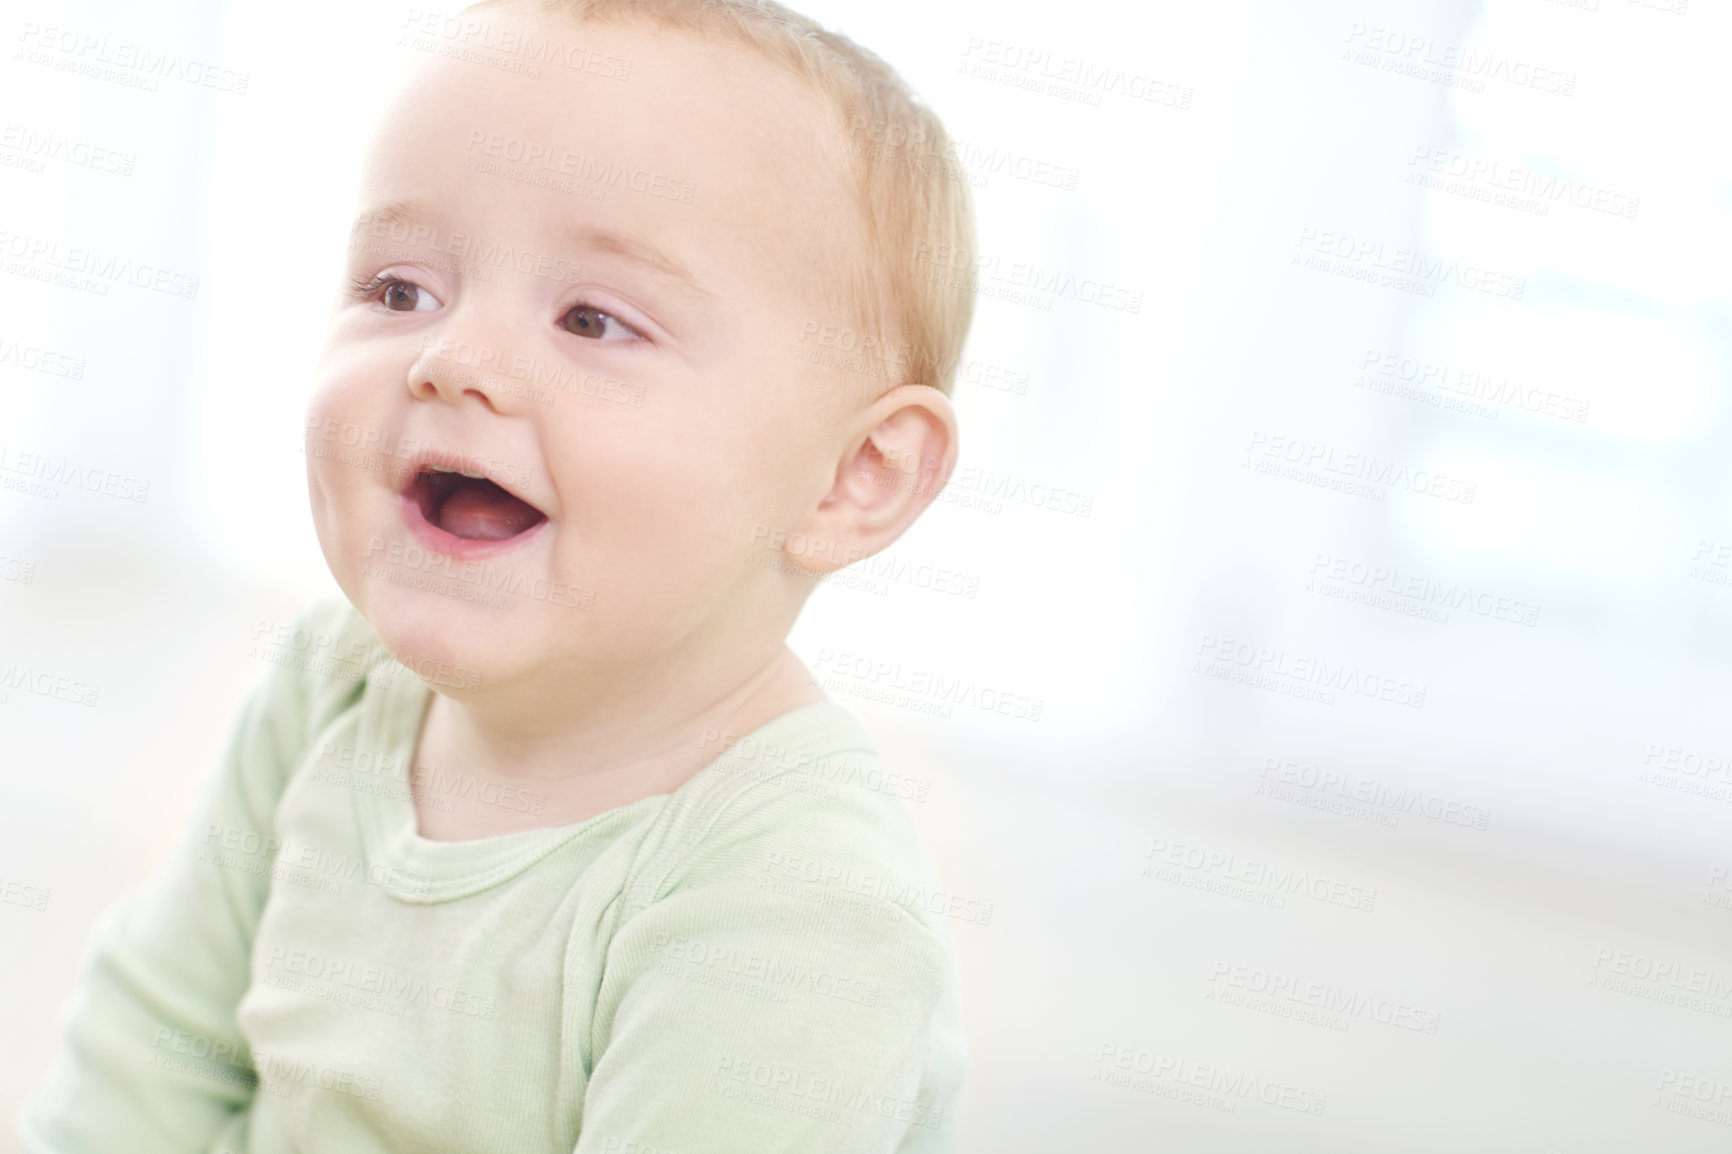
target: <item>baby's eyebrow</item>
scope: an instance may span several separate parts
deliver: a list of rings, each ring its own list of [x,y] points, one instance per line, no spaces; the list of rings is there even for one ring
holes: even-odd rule
[[[715,300],[714,294],[704,287],[685,264],[652,243],[595,224],[579,224],[566,229],[565,236],[574,246],[596,252],[616,255],[646,266],[696,295],[708,300]],[[350,230],[350,246],[364,229],[388,227],[395,224],[410,224],[425,220],[429,214],[422,206],[411,200],[397,200],[370,211],[364,211],[357,217]]]
[[[598,226],[585,224],[574,226],[567,231],[568,237],[579,247],[620,256],[644,265],[679,283],[694,294],[709,299],[714,299],[713,294],[703,287],[687,266],[652,243]]]
[[[352,248],[357,235],[364,229],[370,227],[378,228],[396,224],[412,223],[423,216],[423,210],[412,201],[401,200],[391,202],[376,210],[364,211],[358,215],[351,227],[349,241]]]

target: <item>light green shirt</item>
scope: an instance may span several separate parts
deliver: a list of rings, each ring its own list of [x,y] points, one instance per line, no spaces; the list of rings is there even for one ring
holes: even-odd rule
[[[168,865],[99,919],[86,969],[65,1015],[68,1044],[22,1117],[28,1154],[375,1154],[454,1154],[946,1151],[965,1057],[945,917],[982,917],[943,898],[891,778],[853,715],[831,702],[806,706],[773,720],[706,765],[673,793],[644,798],[578,824],[450,843],[419,837],[411,788],[433,805],[477,784],[472,777],[407,770],[431,690],[378,646],[376,635],[345,601],[327,601],[301,617],[305,635],[336,639],[337,660],[274,668],[247,704],[195,826]],[[488,788],[483,802],[529,810],[537,794]]]

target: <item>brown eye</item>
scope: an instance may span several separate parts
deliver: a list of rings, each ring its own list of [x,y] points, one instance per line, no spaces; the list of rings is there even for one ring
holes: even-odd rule
[[[561,327],[576,335],[592,339],[615,340],[629,339],[637,334],[631,328],[615,317],[589,305],[578,305],[567,312],[561,319]]]
[[[396,276],[378,275],[367,281],[355,280],[350,284],[354,300],[380,306],[392,311],[431,311],[441,307],[441,303],[432,293],[411,281]]]
[[[396,311],[413,311],[417,309],[422,291],[419,287],[404,281],[394,281],[387,284],[383,293],[382,302],[386,308]]]

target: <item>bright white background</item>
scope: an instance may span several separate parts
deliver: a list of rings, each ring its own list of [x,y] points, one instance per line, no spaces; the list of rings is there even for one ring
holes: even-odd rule
[[[894,555],[965,574],[974,597],[931,591],[894,569],[877,585],[821,589],[793,638],[809,659],[846,654],[988,688],[1040,701],[1038,722],[911,693],[888,705],[842,691],[901,768],[932,783],[916,813],[952,893],[994,907],[989,924],[957,922],[972,1060],[960,1150],[1708,1152],[1732,1145],[1732,725],[1728,721],[1732,474],[1728,473],[1729,31],[1723,6],[1686,0],[1120,4],[826,0],[801,7],[889,58],[941,112],[976,183],[983,254],[1002,277],[1029,263],[1058,288],[1017,304],[987,275],[967,356],[1026,388],[958,384],[965,465],[991,477],[933,508]],[[0,33],[0,481],[23,452],[150,482],[143,504],[60,484],[54,497],[0,487],[0,674],[48,672],[102,687],[93,709],[0,685],[0,881],[48,889],[46,909],[0,906],[0,1109],[9,1119],[46,1064],[92,919],[162,858],[255,680],[254,635],[332,588],[310,531],[299,430],[346,226],[362,131],[405,48],[403,4],[162,2],[10,5]],[[248,74],[244,96],[163,79],[152,93],[17,55],[32,23],[143,46]],[[198,277],[193,300],[117,283],[104,296],[32,280],[28,249],[40,240]],[[1232,969],[1329,987],[1350,1006],[1320,1026],[1290,1000],[1246,1005]],[[1025,86],[1069,62],[1169,95],[1167,104],[1095,86],[1080,100]],[[1380,393],[1382,356],[1447,367],[1448,383],[1493,394],[1465,413],[1435,381]],[[1377,892],[1369,912],[1282,890],[1253,861]],[[1374,694],[1292,695],[1318,660],[1355,669]],[[1316,1117],[1221,1089],[1235,1077],[1324,1096]],[[1393,470],[1379,498],[1328,489],[1357,453]],[[31,152],[45,138],[131,156],[125,174]],[[1405,251],[1445,271],[1416,290],[1371,282]],[[1085,279],[1141,294],[1136,312],[1078,300]],[[1413,490],[1415,475],[1474,485],[1471,503]],[[1019,178],[1031,161],[1075,172],[1073,190]],[[83,362],[81,380],[34,368],[44,351]],[[1181,1074],[1208,1082],[1212,1105],[1173,1100]],[[1089,499],[1087,516],[1041,505],[1053,487]],[[1490,814],[1483,830],[1436,819],[1447,805]],[[1382,684],[1424,690],[1422,709],[1376,698]],[[1411,580],[1455,606],[1416,617]],[[1371,784],[1357,811],[1321,778]],[[1291,449],[1326,485],[1281,475]],[[1489,270],[1506,295],[1473,290],[1466,269]],[[1398,1005],[1435,1034],[1377,1020]],[[1125,1054],[1129,1085],[1103,1080]]]

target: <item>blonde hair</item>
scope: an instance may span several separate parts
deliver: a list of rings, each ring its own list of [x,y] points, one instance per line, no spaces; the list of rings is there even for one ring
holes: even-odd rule
[[[966,177],[949,158],[952,144],[940,120],[881,57],[772,0],[483,0],[469,9],[525,8],[587,21],[634,21],[692,32],[723,35],[787,70],[831,103],[855,145],[846,151],[859,194],[866,267],[838,272],[846,309],[877,342],[881,360],[893,363],[892,383],[926,383],[949,395],[974,308],[974,214]]]

